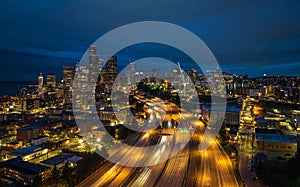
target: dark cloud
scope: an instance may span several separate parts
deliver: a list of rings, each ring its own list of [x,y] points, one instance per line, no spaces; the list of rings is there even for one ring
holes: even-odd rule
[[[3,0],[0,4],[0,23],[1,27],[0,42],[0,60],[2,65],[0,80],[35,80],[37,75],[40,71],[61,74],[61,66],[76,63],[90,44],[103,34],[119,26],[136,21],[155,20],[175,23],[188,29],[203,39],[216,56],[220,64],[226,71],[238,74],[247,73],[252,76],[258,76],[263,72],[274,74],[296,75],[300,74],[294,69],[299,69],[300,53],[300,4],[297,0],[285,1],[275,0],[271,2],[255,0],[249,1],[228,0],[224,1],[201,1],[197,0],[185,1],[174,0],[170,1],[150,0],[111,1],[107,0],[63,0],[46,0],[42,1],[34,0],[21,1],[11,0]],[[140,56],[129,50],[122,58],[124,62],[130,59],[135,59]],[[151,45],[145,50],[151,55]],[[190,61],[183,58],[183,62],[189,65]],[[274,71],[280,67],[281,72]],[[153,55],[160,53],[154,50]],[[179,55],[175,51],[173,56]],[[251,67],[256,67],[253,71]]]

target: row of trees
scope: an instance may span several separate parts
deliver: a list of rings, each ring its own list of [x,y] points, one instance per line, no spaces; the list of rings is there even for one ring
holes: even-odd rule
[[[255,165],[255,171],[260,181],[264,184],[266,184],[270,186],[300,186],[300,156],[298,151],[289,161],[283,160],[282,161],[282,157],[280,157],[281,159],[273,161],[267,160],[269,159],[259,160]]]

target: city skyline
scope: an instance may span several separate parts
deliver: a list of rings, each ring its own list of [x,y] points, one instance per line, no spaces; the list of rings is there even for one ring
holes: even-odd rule
[[[34,89],[21,89],[18,95],[0,97],[1,146],[0,163],[2,185],[10,184],[36,186],[57,184],[75,186],[158,186],[243,186],[263,186],[263,184],[297,184],[298,166],[300,146],[300,107],[300,77],[266,77],[251,79],[246,76],[236,76],[232,74],[221,73],[219,67],[205,75],[199,74],[193,69],[182,69],[179,62],[170,72],[165,74],[155,71],[142,73],[137,67],[137,63],[131,63],[123,73],[118,74],[118,57],[114,56],[108,59],[107,64],[96,52],[98,47],[92,44],[87,52],[87,63],[76,66],[65,66],[61,68],[63,77],[61,82],[55,74],[39,75],[36,79]],[[101,72],[100,76],[96,75],[103,64],[105,68]],[[265,169],[272,169],[272,172],[262,173]],[[268,180],[272,176],[280,176],[273,180]],[[276,166],[280,161],[282,165],[280,169]],[[213,99],[220,100],[216,105]],[[216,86],[211,87],[212,81]]]
[[[189,1],[133,0],[129,1],[89,0],[68,0],[20,1],[2,0],[0,8],[0,23],[1,27],[0,44],[0,157],[0,186],[68,186],[72,187],[101,186],[187,186],[223,186],[227,187],[300,186],[300,8],[298,1],[239,1],[233,0]]]

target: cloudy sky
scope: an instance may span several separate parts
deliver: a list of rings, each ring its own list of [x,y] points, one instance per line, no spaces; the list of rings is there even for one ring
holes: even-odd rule
[[[174,0],[118,0],[30,0],[23,1],[15,0],[1,0],[0,5],[0,60],[1,64],[0,73],[0,81],[34,81],[40,72],[44,74],[51,73],[61,74],[63,65],[73,65],[78,61],[89,46],[102,35],[115,28],[133,22],[150,20],[157,21],[163,21],[177,24],[191,31],[201,38],[208,46],[216,57],[223,70],[240,75],[248,73],[251,77],[260,76],[264,73],[271,75],[299,75],[300,63],[300,4],[298,0],[290,1],[277,0],[269,1],[255,0],[239,1],[225,0],[221,1],[211,0],[207,1],[195,0],[184,1]],[[120,63],[125,65],[128,61],[147,56],[159,56],[182,62],[184,66],[189,67],[189,58],[182,57],[175,51],[149,45],[137,45],[119,54]]]

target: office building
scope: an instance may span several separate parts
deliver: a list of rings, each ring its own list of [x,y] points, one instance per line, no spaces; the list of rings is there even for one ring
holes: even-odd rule
[[[101,76],[99,77],[100,72],[101,74],[101,69],[104,64],[104,60],[100,58],[99,57],[96,53],[96,46],[93,46],[93,45],[89,47],[89,80],[91,83],[95,83],[99,81],[97,80],[101,80]]]
[[[63,69],[63,80],[65,87],[69,87],[68,88],[72,86],[73,77],[74,73],[74,67],[72,66],[64,66]]]
[[[41,72],[38,78],[38,92],[39,94],[43,94],[43,76]]]
[[[50,87],[55,88],[56,86],[56,75],[54,74],[48,74],[47,77],[47,87],[49,88]]]
[[[97,55],[97,47],[94,45],[90,45],[89,49],[89,53],[90,57],[92,55]]]
[[[105,67],[105,71],[103,72],[104,82],[110,83],[113,84],[116,79],[118,74],[117,69],[117,57],[115,56],[113,56],[106,62]]]

